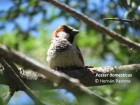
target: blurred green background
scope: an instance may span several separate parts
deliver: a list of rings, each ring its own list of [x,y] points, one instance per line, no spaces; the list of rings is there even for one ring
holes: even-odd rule
[[[23,53],[30,57],[35,59],[39,61],[43,64],[48,65],[46,59],[47,50],[50,44],[50,40],[52,32],[60,25],[65,24],[69,25],[76,28],[80,30],[80,34],[76,36],[75,42],[80,48],[84,57],[85,63],[86,65],[95,66],[105,66],[120,65],[138,63],[140,62],[140,56],[139,51],[123,45],[103,33],[100,33],[94,30],[94,27],[90,27],[79,19],[64,11],[44,1],[48,0],[0,0],[0,43],[8,46],[13,49]],[[140,43],[140,27],[138,26],[140,23],[140,4],[139,0],[58,0],[72,7],[77,11],[82,13],[111,29],[119,33],[125,37]],[[133,77],[131,78],[131,84],[119,84],[107,86],[90,87],[90,89],[94,91],[112,102],[116,102],[120,105],[140,105],[140,96],[139,92],[140,86],[138,80]],[[73,105],[77,104],[75,97],[64,89],[63,90],[45,91],[35,91],[38,97],[44,102],[48,103],[48,105]],[[35,103],[23,92],[17,92],[12,98],[9,103],[9,105],[26,105],[31,105]],[[133,20],[137,21],[138,24],[123,22],[103,20],[105,18],[124,18]],[[0,84],[0,101],[5,95],[8,91],[8,87]],[[84,105],[88,103],[85,100],[83,104]]]

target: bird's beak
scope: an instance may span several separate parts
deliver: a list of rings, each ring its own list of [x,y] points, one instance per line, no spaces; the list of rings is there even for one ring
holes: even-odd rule
[[[71,33],[73,36],[74,36],[79,33],[79,30],[73,29]]]

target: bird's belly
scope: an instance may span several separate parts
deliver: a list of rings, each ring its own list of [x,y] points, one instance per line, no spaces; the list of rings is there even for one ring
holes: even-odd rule
[[[84,66],[81,61],[78,57],[76,53],[71,49],[71,50],[63,52],[60,52],[56,54],[55,52],[54,55],[49,58],[50,67],[54,69],[59,68],[83,68]]]

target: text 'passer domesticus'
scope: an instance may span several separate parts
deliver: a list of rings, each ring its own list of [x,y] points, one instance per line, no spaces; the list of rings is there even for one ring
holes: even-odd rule
[[[50,66],[50,68],[55,69],[75,69],[84,68],[84,62],[83,57],[79,48],[73,43],[75,36],[75,35],[79,33],[79,31],[69,26],[65,25],[62,25],[58,27],[54,32],[52,36],[52,40],[49,50],[48,48],[47,57],[47,61],[49,62]]]

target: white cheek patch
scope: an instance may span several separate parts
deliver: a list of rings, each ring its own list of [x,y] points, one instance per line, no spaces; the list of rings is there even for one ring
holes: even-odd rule
[[[57,35],[58,37],[64,39],[68,39],[69,38],[69,34],[64,32],[59,32]]]

